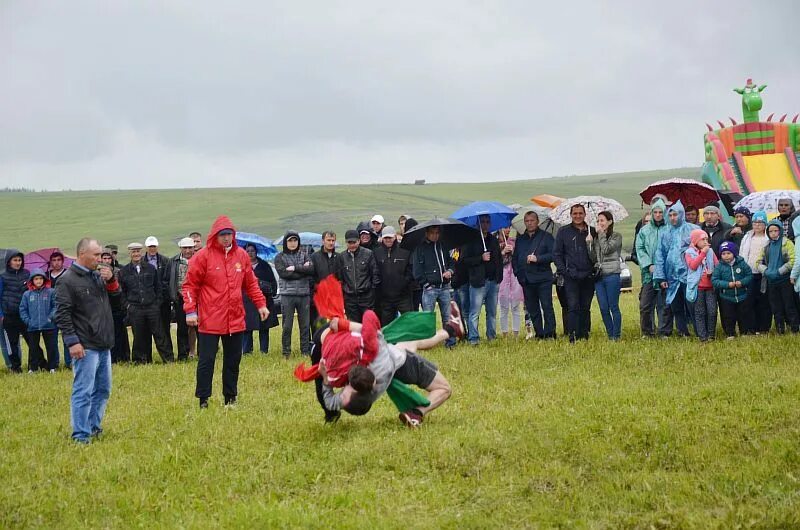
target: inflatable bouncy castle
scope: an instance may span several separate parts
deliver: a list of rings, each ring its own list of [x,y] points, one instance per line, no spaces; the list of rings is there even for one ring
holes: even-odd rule
[[[768,85],[757,86],[749,78],[744,88],[733,89],[742,99],[743,123],[737,123],[732,117],[730,127],[718,120],[720,128],[716,129],[706,123],[708,131],[705,135],[705,163],[702,170],[703,181],[717,189],[738,192],[744,195],[757,191],[776,189],[800,189],[800,125],[796,114],[789,124],[785,113],[778,121],[773,121],[774,113],[769,115],[765,122],[760,121],[759,114],[763,104],[761,94]]]

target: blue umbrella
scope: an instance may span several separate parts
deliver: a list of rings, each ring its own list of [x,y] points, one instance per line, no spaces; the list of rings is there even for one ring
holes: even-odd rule
[[[305,246],[311,246],[317,248],[321,248],[323,243],[322,240],[322,234],[310,232],[299,232],[300,240],[300,245]],[[278,246],[283,244],[283,236],[282,236],[274,241],[274,245]],[[340,247],[337,241],[336,248]]]
[[[517,214],[515,210],[501,203],[485,201],[478,201],[469,204],[459,209],[450,216],[461,221],[466,225],[479,228],[479,217],[483,215],[488,215],[490,219],[489,231],[493,232],[506,227],[511,226],[512,221]]]
[[[258,258],[268,261],[272,261],[279,252],[275,244],[274,244],[268,239],[253,233],[242,232],[236,231],[236,237],[237,245],[243,248],[248,244],[252,244],[256,246]]]

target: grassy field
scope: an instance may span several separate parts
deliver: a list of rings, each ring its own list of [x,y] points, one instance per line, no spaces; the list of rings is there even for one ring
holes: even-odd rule
[[[158,236],[165,254],[177,253],[176,240],[195,230],[205,234],[216,216],[223,213],[230,216],[240,230],[254,232],[275,239],[289,229],[319,232],[332,227],[339,234],[377,213],[384,215],[388,224],[395,224],[400,214],[410,214],[422,222],[435,215],[447,216],[463,205],[475,200],[494,200],[509,204],[514,203],[526,204],[534,194],[549,193],[566,197],[584,194],[600,194],[617,199],[631,212],[631,219],[624,224],[632,227],[641,213],[641,201],[637,193],[649,183],[662,178],[694,176],[699,172],[696,168],[522,181],[473,184],[384,185],[133,191],[27,193],[0,193],[0,210],[3,216],[3,229],[0,233],[0,248],[16,247],[26,251],[55,246],[71,251],[80,237],[91,235],[106,243],[116,243],[122,249],[131,241],[143,241],[148,234]]]
[[[0,528],[133,528],[345,527],[406,528],[569,527],[596,528],[799,528],[800,520],[800,356],[797,337],[750,337],[707,344],[685,339],[639,340],[637,294],[622,295],[623,341],[607,342],[595,304],[592,340],[572,346],[563,340],[541,343],[510,339],[428,352],[454,387],[453,397],[415,432],[402,427],[390,402],[384,399],[364,418],[345,417],[336,425],[325,425],[311,386],[295,382],[290,374],[300,355],[287,362],[278,355],[280,334],[273,329],[270,355],[248,355],[242,362],[238,408],[221,407],[219,362],[210,409],[201,412],[193,395],[196,364],[114,366],[114,385],[101,440],[85,448],[69,441],[70,373],[14,375],[0,371],[3,404],[0,410],[3,457],[0,461]],[[120,245],[153,233],[166,241],[198,228],[205,232],[216,213],[228,213],[241,228],[274,236],[289,226],[318,231],[332,225],[338,232],[377,211],[392,219],[401,213],[444,214],[477,197],[518,203],[539,192],[567,195],[600,193],[617,198],[638,213],[637,191],[653,179],[692,173],[677,171],[493,184],[240,189],[136,192],[0,194],[4,223],[0,247],[70,246],[85,233]]]
[[[654,528],[795,528],[800,526],[800,387],[797,337],[755,337],[704,345],[685,339],[639,341],[635,294],[623,295],[624,341],[610,344],[597,326],[590,341],[572,347],[565,341],[539,343],[503,338],[476,348],[465,346],[428,352],[453,384],[454,396],[415,432],[402,427],[389,400],[382,400],[369,415],[325,426],[311,386],[292,381],[291,370],[299,356],[287,363],[278,354],[279,334],[273,329],[271,354],[246,356],[241,369],[239,407],[228,411],[220,404],[218,370],[210,409],[200,412],[193,396],[195,364],[114,367],[114,386],[101,440],[85,448],[69,443],[70,373],[23,375],[0,374],[4,397],[0,415],[4,457],[0,461],[0,527],[148,527],[227,528],[235,527],[456,528],[517,527]]]

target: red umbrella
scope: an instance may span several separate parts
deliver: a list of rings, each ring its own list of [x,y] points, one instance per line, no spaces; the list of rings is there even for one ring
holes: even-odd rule
[[[668,201],[673,203],[680,200],[684,206],[690,205],[700,208],[707,206],[720,200],[718,193],[712,186],[704,183],[689,179],[674,178],[660,181],[651,184],[643,190],[640,194],[644,202],[649,204],[656,194],[661,194],[667,197]]]
[[[49,270],[49,263],[51,255],[56,252],[62,253],[59,248],[44,248],[25,254],[24,259],[24,265],[27,270],[31,271],[38,268],[46,272]],[[68,268],[73,263],[74,259],[64,255],[64,268]]]

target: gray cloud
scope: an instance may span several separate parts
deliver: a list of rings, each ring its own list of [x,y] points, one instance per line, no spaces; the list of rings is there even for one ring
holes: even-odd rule
[[[740,115],[738,97],[730,90],[750,76],[771,86],[765,94],[765,112],[800,112],[795,90],[800,81],[792,37],[800,10],[795,2],[728,2],[721,6],[682,2],[654,5],[642,2],[563,2],[558,5],[510,1],[485,4],[449,1],[431,3],[329,2],[17,2],[0,6],[0,185],[34,183],[48,189],[298,184],[408,180],[420,176],[434,180],[484,180],[700,165],[705,121]]]

